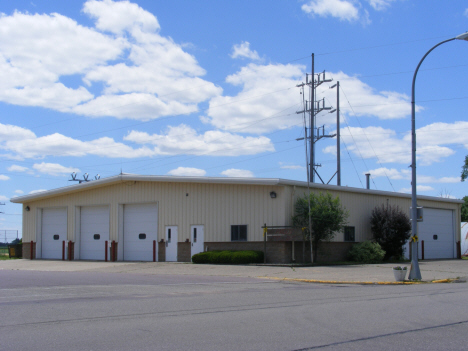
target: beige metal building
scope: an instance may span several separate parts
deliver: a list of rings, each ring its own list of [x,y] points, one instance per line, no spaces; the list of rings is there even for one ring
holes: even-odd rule
[[[192,255],[202,251],[220,249],[250,249],[263,250],[263,226],[290,226],[295,200],[307,192],[307,182],[278,179],[153,176],[122,174],[121,175],[14,198],[11,202],[23,204],[23,255],[28,258],[59,259],[123,260],[136,261],[190,261]],[[345,258],[347,251],[353,243],[371,239],[370,222],[371,210],[382,204],[397,205],[409,214],[411,200],[410,195],[406,194],[328,185],[311,184],[311,192],[329,192],[334,196],[339,196],[342,204],[350,213],[347,226],[342,233],[337,233],[333,242],[322,245],[319,254],[319,260],[340,260]],[[457,254],[457,244],[460,240],[460,212],[462,201],[452,199],[418,196],[418,205],[424,207],[424,221],[419,224],[419,239],[425,241],[425,258],[455,258]],[[295,237],[278,235],[270,237],[267,243],[267,257],[269,262],[301,262],[308,254],[306,245]]]

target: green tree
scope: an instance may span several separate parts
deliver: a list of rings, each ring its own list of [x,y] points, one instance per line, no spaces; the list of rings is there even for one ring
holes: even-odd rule
[[[468,196],[466,196],[461,199],[464,201],[464,202],[461,207],[461,221],[464,222],[468,222]]]
[[[322,193],[316,194],[311,192],[310,197],[310,212],[312,235],[311,245],[312,261],[317,263],[317,255],[319,244],[323,241],[329,241],[334,237],[336,232],[340,231],[346,223],[349,215],[347,210],[342,207],[339,197],[334,198],[328,193],[324,194]],[[295,227],[305,228],[305,236],[310,239],[309,226],[309,197],[306,195],[297,200],[295,204],[295,214],[292,219]]]
[[[385,259],[389,259],[391,257],[399,258],[403,256],[403,246],[411,236],[411,223],[409,218],[404,212],[400,210],[398,206],[381,205],[376,207],[372,212],[371,221],[371,230],[376,241],[382,248],[385,252]]]
[[[466,181],[464,180],[468,178],[468,154],[465,158],[464,165],[462,166],[461,181]]]

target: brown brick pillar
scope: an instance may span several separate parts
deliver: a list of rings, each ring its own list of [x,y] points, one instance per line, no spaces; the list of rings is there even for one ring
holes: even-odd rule
[[[36,247],[36,243],[32,242],[25,242],[21,245],[23,245],[23,257],[24,259],[35,259],[36,253],[35,255]],[[32,254],[32,258],[31,258],[31,254]]]
[[[158,262],[165,262],[166,260],[166,244],[164,239],[161,239],[158,246]]]
[[[110,249],[111,247],[110,254],[110,261],[113,262],[117,261],[117,249],[118,243],[114,241],[112,241],[111,244]]]
[[[68,247],[68,260],[70,261],[74,260],[74,242],[70,241],[69,240]]]
[[[186,242],[178,242],[178,254],[177,261],[180,262],[191,262],[191,244],[188,238]]]

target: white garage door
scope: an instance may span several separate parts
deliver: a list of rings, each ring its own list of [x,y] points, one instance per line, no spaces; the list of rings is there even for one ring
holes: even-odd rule
[[[157,204],[132,204],[128,205],[124,205],[124,236],[123,259],[127,261],[153,261],[153,242],[155,239],[156,243],[155,253],[157,256],[157,231],[158,219]]]
[[[94,207],[81,207],[81,221],[80,226],[81,230],[80,243],[80,259],[89,260],[105,260],[105,242],[109,240],[109,206],[98,206]]]
[[[418,222],[419,249],[419,255],[421,259],[421,241],[424,240],[424,245],[425,259],[454,258],[454,238],[453,215],[453,211],[451,210],[436,209],[424,208],[423,213],[423,222]]]
[[[45,259],[62,259],[62,243],[67,240],[67,212],[66,208],[55,208],[53,209],[43,209],[42,211],[41,246],[41,257]]]

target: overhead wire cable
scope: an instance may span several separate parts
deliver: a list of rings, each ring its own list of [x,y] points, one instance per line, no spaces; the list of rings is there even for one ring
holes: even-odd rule
[[[395,191],[395,189],[385,169],[380,161],[379,157],[377,155],[373,146],[368,137],[367,133],[364,132],[364,134],[368,143],[377,159],[378,164],[383,168],[385,175],[393,190]],[[342,86],[340,84],[340,88],[344,95],[349,105],[354,116],[358,122],[361,128],[362,129],[363,129],[362,125],[353,108]],[[376,185],[374,179],[371,174],[371,178],[374,184],[375,187]],[[370,171],[368,168],[368,172],[370,173]]]

